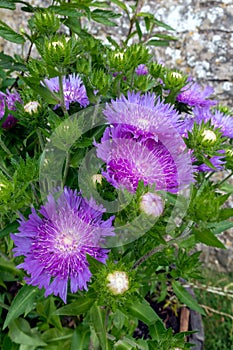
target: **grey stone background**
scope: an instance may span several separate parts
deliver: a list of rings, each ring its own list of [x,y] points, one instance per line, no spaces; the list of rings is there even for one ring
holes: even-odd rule
[[[233,0],[212,0],[208,1],[188,0],[162,0],[158,1],[154,0],[141,0],[141,11],[155,14],[156,18],[173,27],[176,31],[170,33],[180,40],[171,43],[169,47],[157,48],[153,49],[154,54],[156,59],[162,59],[165,63],[194,77],[202,85],[211,85],[215,90],[215,96],[221,103],[233,108]],[[203,259],[207,265],[220,271],[233,271],[233,230],[229,230],[222,234],[221,238],[225,243],[227,250],[208,248],[201,246]],[[22,18],[22,13],[15,11],[14,12],[0,9],[0,19],[8,23],[14,30],[19,31],[26,26],[26,15]],[[126,18],[118,20],[118,27],[110,28],[107,31],[114,34],[114,38],[120,42],[121,38],[126,34],[128,24]],[[0,49],[4,49],[5,53],[21,52],[21,47],[7,43],[0,38]],[[106,29],[99,25],[92,25],[91,30],[95,33],[104,41],[106,40]],[[32,0],[30,4],[50,4],[50,1]],[[233,207],[232,197],[229,201],[229,206]],[[134,1],[124,1],[128,4],[134,4]]]

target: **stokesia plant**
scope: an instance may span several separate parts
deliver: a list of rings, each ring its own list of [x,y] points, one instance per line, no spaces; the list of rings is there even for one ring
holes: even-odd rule
[[[178,318],[182,309],[194,310],[204,315],[204,311],[185,287],[201,278],[200,252],[194,249],[199,242],[219,248],[225,247],[216,235],[233,226],[231,219],[233,210],[225,206],[233,187],[226,181],[231,177],[233,168],[233,115],[229,108],[218,104],[211,86],[203,88],[182,72],[165,66],[152,53],[151,46],[165,45],[176,38],[163,32],[173,29],[143,10],[143,2],[137,1],[129,6],[128,2],[87,0],[51,1],[46,8],[34,6],[27,2],[7,0],[0,3],[0,7],[14,11],[19,6],[28,19],[27,27],[18,34],[8,25],[1,21],[0,34],[4,39],[22,45],[22,54],[8,55],[1,52],[0,83],[0,153],[1,255],[0,259],[1,325],[0,347],[4,350],[63,349],[90,350],[119,349],[187,349],[192,346],[189,340],[193,330],[180,328],[175,330],[169,327],[168,317],[169,313]],[[129,24],[127,32],[118,43],[113,32],[109,34],[109,28],[116,26],[123,18]],[[106,42],[102,42],[87,29],[94,22],[106,27]]]

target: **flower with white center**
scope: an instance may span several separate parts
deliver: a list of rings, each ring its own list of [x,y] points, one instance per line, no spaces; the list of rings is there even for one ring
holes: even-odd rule
[[[65,187],[63,192],[57,200],[51,195],[48,196],[48,202],[39,210],[39,216],[33,208],[28,220],[22,217],[20,221],[19,233],[10,235],[15,244],[14,253],[15,256],[24,256],[24,262],[17,266],[24,269],[29,276],[25,278],[26,282],[31,285],[41,288],[45,288],[45,296],[52,294],[60,296],[66,304],[68,285],[70,286],[71,293],[75,293],[79,290],[87,290],[87,282],[89,282],[91,275],[86,255],[88,254],[100,262],[105,263],[108,256],[108,250],[102,247],[106,236],[113,235],[112,217],[106,221],[102,220],[102,216],[105,211],[103,207],[96,204],[92,198],[88,202],[77,192]]]

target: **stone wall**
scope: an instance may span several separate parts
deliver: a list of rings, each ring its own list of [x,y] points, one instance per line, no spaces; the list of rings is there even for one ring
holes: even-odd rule
[[[176,36],[179,40],[173,43],[167,48],[157,48],[153,51],[156,57],[163,60],[165,64],[176,68],[194,77],[203,85],[209,84],[215,88],[216,99],[220,100],[224,104],[233,107],[233,0],[200,1],[196,0],[141,0],[141,11],[148,12],[155,14],[156,18],[172,26],[176,30],[171,34]],[[207,249],[202,246],[204,262],[221,271],[233,271],[233,229],[222,234],[222,238],[228,249],[226,251],[213,248]],[[26,13],[24,18],[18,13],[5,10],[0,10],[0,19],[5,21],[17,31],[26,26]],[[108,31],[114,33],[114,37],[120,41],[121,37],[125,35],[127,30],[127,26],[126,19],[120,19],[118,28],[109,28]],[[21,48],[16,45],[11,45],[0,38],[0,48],[4,48],[6,53],[20,52]],[[106,40],[106,28],[101,27],[101,25],[95,25],[91,28],[102,40]],[[50,1],[30,0],[30,4],[49,4]],[[230,198],[229,206],[233,207],[233,202]],[[133,4],[133,1],[127,1],[128,4]]]

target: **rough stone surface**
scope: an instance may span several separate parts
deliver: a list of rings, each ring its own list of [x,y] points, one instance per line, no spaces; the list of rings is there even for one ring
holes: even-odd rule
[[[204,85],[208,84],[214,87],[217,100],[233,108],[233,63],[233,0],[200,1],[196,0],[141,0],[141,12],[149,12],[155,14],[157,19],[166,23],[176,29],[171,34],[177,37],[179,40],[170,44],[167,48],[157,48],[153,50],[156,59],[162,59],[165,63],[194,77],[200,84]],[[202,257],[207,266],[211,266],[221,271],[233,271],[233,230],[230,230],[220,235],[228,250],[212,248],[200,247],[203,251]],[[8,23],[14,30],[19,31],[26,28],[26,13],[23,18],[19,11],[12,12],[7,10],[0,9],[0,19]],[[114,37],[119,43],[126,34],[128,26],[127,18],[122,18],[118,20],[118,28],[109,28],[107,31],[109,34],[114,33]],[[7,43],[0,38],[0,49],[4,48],[5,53],[21,52],[21,47]],[[93,33],[97,34],[103,41],[106,41],[106,28],[99,25],[91,25],[87,23]],[[30,4],[50,4],[50,0],[31,0]],[[229,206],[233,207],[232,197],[229,201]],[[124,1],[130,5],[135,3],[134,1]]]

